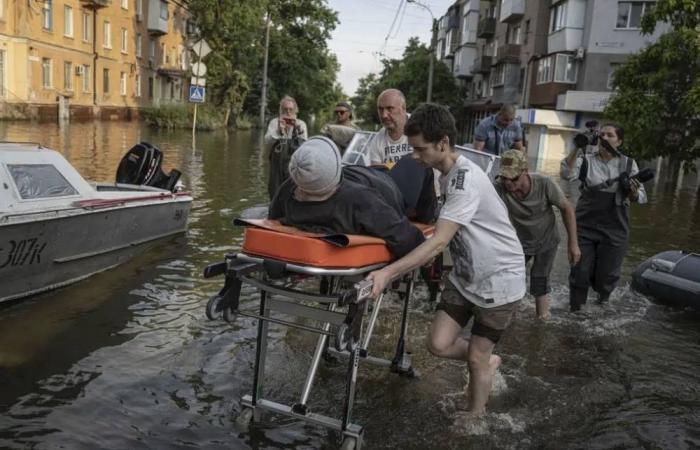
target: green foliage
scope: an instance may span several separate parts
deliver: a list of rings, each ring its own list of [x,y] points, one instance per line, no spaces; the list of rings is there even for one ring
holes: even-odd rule
[[[276,115],[278,102],[285,95],[291,95],[298,101],[301,117],[320,114],[332,107],[335,102],[342,97],[342,92],[336,82],[338,64],[335,58],[328,50],[327,43],[337,23],[337,15],[326,4],[326,0],[263,0],[255,2],[248,0],[190,0],[189,7],[198,25],[201,35],[210,45],[213,51],[205,59],[208,68],[207,87],[215,104],[230,108],[235,121],[242,112],[254,117],[259,114],[264,52],[266,13],[270,13],[271,21],[268,74],[268,112]]]
[[[625,129],[625,146],[628,152],[637,158],[648,159],[659,156],[668,156],[689,163],[688,167],[694,170],[693,159],[700,157],[700,27],[700,9],[696,0],[659,0],[652,13],[643,17],[645,31],[653,30],[657,21],[663,20],[677,24],[672,30],[662,35],[658,41],[632,56],[615,73],[613,83],[615,91],[605,111],[606,117],[621,123]]]
[[[165,105],[143,108],[141,111],[143,118],[149,125],[160,128],[172,129],[177,128],[191,128],[193,117],[193,105],[174,104],[172,105]],[[225,112],[220,108],[213,105],[206,104],[198,106],[197,117],[197,124],[196,128],[199,130],[212,130],[225,127]]]
[[[376,114],[376,98],[381,91],[387,88],[396,88],[402,91],[406,97],[408,110],[412,110],[419,104],[425,101],[427,94],[427,87],[430,58],[434,56],[427,46],[420,43],[416,37],[410,39],[401,59],[386,59],[382,60],[383,68],[379,76],[371,74],[361,80],[355,97],[353,97],[353,102],[356,107],[357,116],[369,123],[380,123]],[[440,61],[434,60],[432,102],[448,105],[455,112],[459,107],[462,96],[454,78],[447,66]]]

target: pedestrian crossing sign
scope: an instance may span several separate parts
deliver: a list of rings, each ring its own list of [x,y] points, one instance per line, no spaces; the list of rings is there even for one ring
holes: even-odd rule
[[[198,103],[203,103],[205,100],[205,87],[199,86],[190,85],[189,92],[189,102]]]

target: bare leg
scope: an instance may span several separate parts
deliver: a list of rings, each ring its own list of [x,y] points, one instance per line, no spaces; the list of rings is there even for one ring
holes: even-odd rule
[[[536,312],[537,318],[542,320],[546,320],[550,317],[549,308],[549,298],[547,294],[536,297],[535,301],[536,305]]]
[[[432,323],[430,333],[428,337],[427,344],[428,349],[433,355],[446,358],[468,361],[469,347],[469,341],[461,337],[462,327],[444,311],[438,310]]]
[[[469,373],[470,377],[468,386],[469,400],[468,413],[475,417],[482,415],[485,411],[485,407],[491,390],[492,381],[496,371],[501,362],[501,358],[496,355],[491,355],[496,344],[484,337],[472,335],[469,346],[468,355]]]

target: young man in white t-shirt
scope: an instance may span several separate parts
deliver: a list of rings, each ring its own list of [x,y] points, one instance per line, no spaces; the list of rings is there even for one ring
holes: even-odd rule
[[[368,277],[374,281],[372,296],[377,297],[392,279],[428,263],[448,246],[454,263],[434,319],[428,340],[428,348],[434,355],[468,362],[469,378],[467,411],[475,417],[484,413],[494,375],[502,359],[491,352],[514,316],[517,304],[524,297],[526,289],[524,253],[515,231],[510,222],[506,208],[486,174],[477,166],[456,151],[454,147],[456,133],[455,120],[445,107],[434,104],[422,104],[410,117],[404,131],[413,149],[412,157],[425,166],[437,169],[440,173],[441,192],[445,199],[433,236],[404,257],[378,271],[372,272]],[[462,330],[473,316],[474,322],[469,341],[461,337]]]

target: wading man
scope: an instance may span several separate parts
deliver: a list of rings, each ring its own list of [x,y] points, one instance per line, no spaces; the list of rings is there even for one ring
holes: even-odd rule
[[[471,416],[484,414],[495,372],[502,359],[491,353],[504,331],[513,319],[517,304],[526,293],[524,256],[515,231],[509,220],[507,211],[486,174],[477,166],[456,152],[454,146],[456,131],[454,118],[445,107],[433,104],[425,104],[418,107],[406,123],[405,132],[413,149],[412,157],[426,167],[436,168],[441,174],[440,185],[445,202],[441,209],[433,237],[427,240],[401,259],[369,275],[374,283],[372,295],[377,297],[391,280],[429,262],[449,246],[454,265],[447,282],[428,337],[428,349],[436,356],[466,361],[468,365],[469,377],[467,409]],[[474,322],[469,341],[461,337],[462,330],[473,316]]]
[[[553,206],[560,209],[568,239],[568,256],[571,266],[577,264],[581,256],[577,240],[575,210],[557,184],[548,177],[528,172],[527,156],[519,150],[508,150],[501,157],[498,181],[494,186],[505,204],[522,246],[527,261],[532,260],[533,264],[530,270],[530,293],[535,297],[536,311],[538,319],[547,319],[549,315],[550,276],[559,243],[559,238]]]

